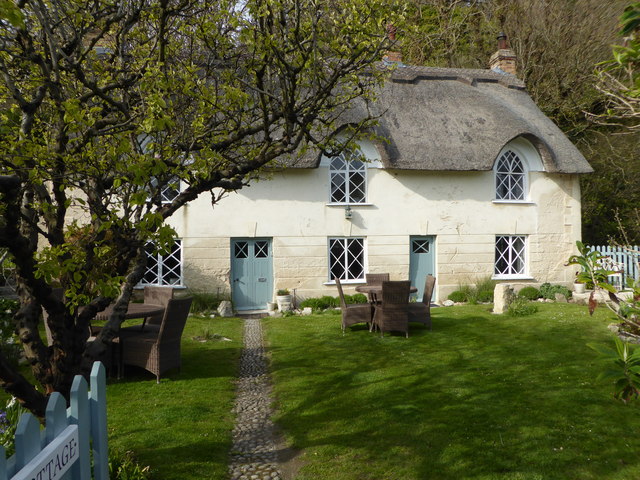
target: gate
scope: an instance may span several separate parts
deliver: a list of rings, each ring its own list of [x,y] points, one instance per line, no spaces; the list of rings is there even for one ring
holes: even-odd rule
[[[79,375],[74,378],[71,391],[70,407],[66,409],[66,401],[60,393],[55,392],[50,396],[47,406],[45,419],[46,428],[41,431],[39,423],[31,413],[24,413],[19,420],[15,436],[15,455],[6,460],[4,447],[0,446],[0,480],[62,479],[67,480],[109,480],[108,461],[106,398],[106,372],[102,362],[94,362],[90,378],[91,391],[88,391],[86,379]],[[93,470],[90,462],[93,456]]]

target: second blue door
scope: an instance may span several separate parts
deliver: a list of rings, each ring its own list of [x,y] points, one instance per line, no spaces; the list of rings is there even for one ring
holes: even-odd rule
[[[231,277],[233,302],[236,310],[264,310],[267,306],[267,302],[272,302],[273,292],[272,269],[272,256],[271,239],[262,238],[237,238],[231,240]]]

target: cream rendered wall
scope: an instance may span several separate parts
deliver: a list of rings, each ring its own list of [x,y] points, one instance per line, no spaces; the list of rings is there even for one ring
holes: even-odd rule
[[[564,265],[580,235],[580,194],[577,176],[530,172],[530,201],[526,203],[495,203],[493,172],[437,172],[393,171],[374,168],[368,170],[368,205],[352,205],[353,219],[345,219],[344,206],[328,205],[329,179],[327,167],[273,173],[272,179],[257,182],[239,192],[230,194],[212,209],[208,195],[201,197],[176,214],[171,222],[183,240],[184,274],[187,286],[213,292],[230,291],[230,237],[269,237],[273,239],[274,288],[296,288],[298,297],[336,295],[335,287],[328,282],[327,237],[366,236],[366,271],[391,273],[391,279],[407,279],[409,271],[409,235],[434,235],[436,239],[435,274],[437,278],[436,299],[442,300],[461,283],[469,283],[493,273],[495,234],[528,235],[528,276],[507,282],[516,285],[547,282],[571,283],[573,272]]]

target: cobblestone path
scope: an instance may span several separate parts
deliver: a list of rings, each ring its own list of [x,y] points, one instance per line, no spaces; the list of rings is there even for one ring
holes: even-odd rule
[[[236,400],[234,408],[236,423],[232,436],[233,442],[229,472],[231,480],[282,480],[282,475],[278,467],[276,445],[274,434],[274,426],[271,420],[272,411],[271,404],[271,387],[263,343],[261,323],[260,319],[246,319],[244,330],[244,346],[240,360],[240,374],[237,384]]]

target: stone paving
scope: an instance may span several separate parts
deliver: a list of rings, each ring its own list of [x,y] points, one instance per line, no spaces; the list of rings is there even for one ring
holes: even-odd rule
[[[277,449],[274,432],[274,426],[271,420],[273,411],[271,407],[271,387],[263,341],[261,323],[260,319],[246,319],[244,329],[244,346],[240,360],[240,375],[237,383],[236,400],[234,408],[236,423],[232,436],[233,441],[229,471],[231,480],[282,480],[282,475],[277,462]]]

